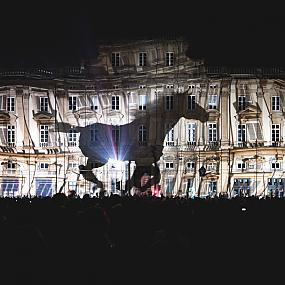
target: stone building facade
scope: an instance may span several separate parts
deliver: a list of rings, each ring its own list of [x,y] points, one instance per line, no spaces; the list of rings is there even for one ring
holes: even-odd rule
[[[139,40],[112,42],[101,42],[98,48],[98,56],[94,61],[76,68],[50,69],[1,70],[0,75],[0,195],[5,196],[16,196],[31,195],[46,196],[61,192],[76,191],[78,195],[90,194],[95,195],[102,184],[107,193],[121,193],[126,187],[126,181],[130,179],[138,166],[153,165],[156,159],[161,174],[158,185],[161,194],[168,195],[211,197],[221,193],[232,197],[238,195],[283,195],[285,179],[284,140],[284,102],[285,84],[283,71],[275,68],[256,68],[248,69],[212,68],[205,66],[203,60],[193,60],[187,56],[188,43],[184,38],[171,39]],[[92,174],[98,181],[87,178],[81,166],[91,165]]]

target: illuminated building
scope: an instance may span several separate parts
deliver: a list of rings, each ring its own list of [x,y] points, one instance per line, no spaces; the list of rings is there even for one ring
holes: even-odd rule
[[[172,39],[138,40],[110,42],[101,42],[98,49],[99,55],[94,61],[76,68],[62,69],[28,69],[20,71],[2,70],[0,74],[0,116],[1,196],[33,195],[51,195],[60,191],[74,190],[81,196],[87,193],[98,194],[98,184],[92,182],[93,177],[102,182],[107,193],[121,193],[126,187],[126,182],[138,167],[154,164],[153,157],[157,156],[161,176],[158,184],[163,195],[200,196],[214,196],[219,193],[227,193],[230,197],[236,195],[282,195],[285,180],[284,175],[284,94],[285,86],[283,70],[274,68],[235,69],[231,68],[212,68],[205,66],[202,60],[193,60],[187,56],[188,43],[183,39]],[[202,166],[207,170],[203,176],[199,172]],[[88,165],[92,167],[79,169],[79,165]],[[105,136],[102,140],[102,129]]]

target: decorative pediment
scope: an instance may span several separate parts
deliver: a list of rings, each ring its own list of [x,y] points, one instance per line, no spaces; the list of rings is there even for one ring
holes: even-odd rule
[[[54,118],[54,114],[49,112],[41,111],[35,113],[33,109],[33,118],[37,121],[50,121]]]
[[[255,105],[250,104],[243,110],[238,114],[240,119],[255,119],[260,117],[261,115],[261,111],[259,107]]]
[[[8,112],[4,110],[0,110],[0,123],[6,123],[10,121],[10,116]]]

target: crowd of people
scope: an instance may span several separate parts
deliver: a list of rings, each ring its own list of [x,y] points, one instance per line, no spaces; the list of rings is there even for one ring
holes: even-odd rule
[[[5,273],[9,274],[9,280],[14,280],[16,285],[20,281],[31,283],[46,284],[93,284],[96,280],[102,284],[119,284],[129,282],[133,284],[140,282],[154,284],[172,280],[178,284],[187,276],[192,278],[196,277],[202,282],[206,278],[220,278],[227,273],[236,274],[240,272],[252,270],[255,265],[258,270],[272,266],[277,254],[281,254],[283,246],[283,219],[285,211],[285,199],[248,197],[249,198],[238,197],[231,199],[220,197],[209,199],[196,198],[190,199],[178,197],[126,196],[113,195],[106,197],[91,197],[86,194],[83,198],[57,193],[53,197],[17,198],[0,198],[0,242],[2,246],[1,253]]]

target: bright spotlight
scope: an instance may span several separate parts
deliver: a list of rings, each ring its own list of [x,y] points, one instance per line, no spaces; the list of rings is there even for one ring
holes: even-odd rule
[[[118,169],[118,168],[122,168],[124,165],[125,164],[124,161],[118,160],[113,159],[109,158],[108,163],[110,163],[114,169],[115,168]]]

